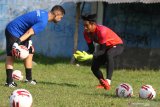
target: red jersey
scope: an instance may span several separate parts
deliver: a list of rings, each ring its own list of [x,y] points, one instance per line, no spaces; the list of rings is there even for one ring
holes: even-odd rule
[[[90,43],[94,41],[95,42],[99,44],[105,44],[106,42],[106,46],[113,46],[119,44],[123,44],[123,42],[119,36],[110,29],[107,27],[100,25],[96,25],[96,29],[94,33],[89,33],[85,31],[84,32],[84,37],[87,43]]]

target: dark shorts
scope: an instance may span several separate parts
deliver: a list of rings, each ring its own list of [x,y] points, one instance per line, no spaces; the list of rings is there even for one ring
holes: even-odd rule
[[[13,35],[6,29],[5,29],[6,43],[6,50],[7,56],[12,56],[12,52],[10,51],[12,51],[12,47],[13,43],[17,41],[19,39]],[[30,38],[26,39],[28,40],[23,41],[20,45],[24,45],[24,46],[28,47],[28,45]],[[33,54],[32,48],[29,48],[29,53],[32,54]]]

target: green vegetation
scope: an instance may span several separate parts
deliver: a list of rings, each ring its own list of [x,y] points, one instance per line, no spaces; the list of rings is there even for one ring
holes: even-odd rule
[[[111,89],[110,91],[106,91],[103,89],[96,89],[96,85],[99,84],[97,80],[93,75],[90,69],[89,64],[77,66],[69,64],[69,59],[57,58],[56,59],[52,58],[48,58],[39,55],[35,55],[34,61],[38,64],[33,66],[33,78],[37,80],[38,84],[36,86],[32,86],[24,83],[20,81],[16,81],[18,88],[12,88],[4,87],[5,79],[6,75],[5,74],[4,61],[0,61],[0,77],[1,75],[0,82],[0,107],[9,107],[9,96],[13,90],[20,88],[26,89],[30,91],[33,97],[33,107],[159,107],[160,103],[160,98],[159,94],[160,90],[160,83],[159,79],[160,75],[159,71],[147,70],[115,70],[113,77]],[[124,82],[129,83],[133,88],[134,96],[131,98],[119,98],[115,96],[115,89],[119,84]],[[153,86],[156,90],[157,94],[156,99],[151,101],[147,100],[140,99],[138,94],[140,87],[145,84],[149,84]],[[21,70],[25,76],[24,68],[21,60],[15,63],[15,69]],[[102,69],[104,73],[104,75],[106,70]]]

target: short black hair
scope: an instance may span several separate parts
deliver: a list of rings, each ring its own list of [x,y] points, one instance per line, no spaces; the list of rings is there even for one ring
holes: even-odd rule
[[[95,14],[84,14],[86,15],[81,15],[82,20],[86,21],[95,22],[96,22],[97,15]]]
[[[62,6],[58,5],[55,5],[51,10],[51,11],[49,12],[54,13],[54,11],[61,11],[63,15],[64,13],[65,15],[65,10]]]

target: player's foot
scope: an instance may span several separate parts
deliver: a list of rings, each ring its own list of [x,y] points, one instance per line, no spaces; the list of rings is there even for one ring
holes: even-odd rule
[[[97,89],[101,89],[105,87],[104,86],[100,84],[96,86]]]
[[[8,87],[13,87],[11,88],[17,87],[17,84],[14,82],[10,83],[5,83],[5,86]]]
[[[103,79],[100,79],[100,84],[105,88],[103,89],[110,90],[110,86],[107,80]]]
[[[36,80],[27,80],[26,78],[25,83],[33,84],[31,85],[36,85],[37,84]]]

